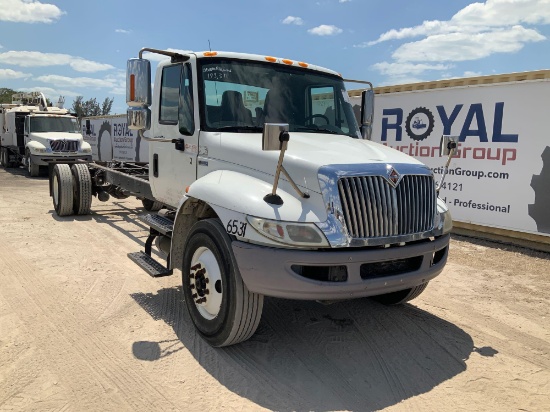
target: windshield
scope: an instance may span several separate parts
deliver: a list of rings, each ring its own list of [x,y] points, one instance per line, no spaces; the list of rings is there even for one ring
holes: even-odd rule
[[[30,132],[38,133],[41,132],[59,132],[78,133],[77,123],[75,118],[63,117],[58,117],[50,116],[48,117],[45,116],[41,117],[30,117]]]
[[[275,64],[226,59],[209,59],[202,61],[199,67],[202,85],[202,121],[204,130],[218,131],[261,132],[265,123],[288,123],[291,132],[343,134],[356,138],[360,136],[359,129],[342,80],[338,77],[309,70]]]

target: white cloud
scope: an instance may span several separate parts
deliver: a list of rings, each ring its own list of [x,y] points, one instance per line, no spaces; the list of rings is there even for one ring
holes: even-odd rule
[[[438,71],[447,70],[453,67],[453,65],[445,64],[423,64],[401,63],[394,63],[383,62],[372,65],[372,68],[385,75],[395,76],[416,75],[420,74],[427,70]]]
[[[54,53],[46,53],[30,51],[7,51],[9,52],[0,53],[0,63],[14,65],[22,67],[40,67],[51,66],[68,65],[76,71],[88,73],[113,69],[114,67],[108,64],[104,64],[84,59],[80,57]]]
[[[36,81],[47,83],[53,85],[57,87],[77,87],[82,88],[82,87],[105,88],[111,88],[117,85],[115,80],[111,79],[100,79],[85,77],[70,77],[55,75],[44,75],[35,78]]]
[[[480,72],[469,71],[465,71],[462,77],[477,77],[482,76],[482,73]]]
[[[282,19],[282,24],[287,24],[302,25],[303,23],[303,19],[299,17],[291,16],[287,16],[283,21]]]
[[[353,0],[339,0],[339,3],[345,3],[350,2]]]
[[[51,23],[60,18],[65,13],[56,6],[52,4],[45,4],[38,1],[30,0],[0,0],[0,21],[4,21],[26,23]]]
[[[406,43],[397,48],[391,57],[400,62],[426,61],[431,62],[476,60],[489,56],[495,53],[512,53],[522,49],[525,43],[542,41],[546,38],[533,29],[526,29],[521,26],[515,26],[509,29],[501,29],[479,33],[453,33],[434,35],[419,41]]]
[[[30,77],[31,75],[29,74],[9,69],[0,69],[0,80],[8,80],[24,78]]]
[[[115,29],[115,31],[116,33],[129,34],[133,31],[130,30],[120,29]]]
[[[75,97],[82,94],[71,90],[56,89],[48,87],[31,87],[29,88],[19,88],[16,90],[24,92],[29,92],[38,91],[44,93],[44,95],[54,103],[58,102],[59,96],[64,96]],[[67,109],[67,102],[66,100],[65,105]]]
[[[327,36],[336,35],[342,33],[343,30],[333,25],[321,25],[314,28],[308,30],[309,33],[315,35],[323,36]]]
[[[421,36],[428,36],[451,33],[475,33],[489,31],[494,28],[499,28],[522,24],[550,24],[550,0],[488,0],[484,3],[473,3],[460,10],[449,21],[425,21],[420,25],[412,27],[391,30],[382,34],[378,39],[367,43],[367,46],[390,40],[396,40]]]

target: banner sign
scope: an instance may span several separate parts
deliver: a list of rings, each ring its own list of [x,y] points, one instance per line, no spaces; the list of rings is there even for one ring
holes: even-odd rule
[[[147,142],[139,138],[136,131],[128,129],[126,115],[119,115],[115,116],[111,116],[83,118],[81,123],[83,138],[92,146],[92,156],[93,160],[102,162],[113,161],[142,162],[148,162],[148,146]],[[90,124],[90,133],[87,133],[87,120]]]
[[[413,156],[431,168],[438,183],[441,177],[446,158],[439,157],[439,143],[442,135],[459,136],[458,149],[451,162],[448,174],[439,196],[448,204],[454,220],[480,225],[550,236],[550,133],[549,120],[550,80],[541,80],[465,87],[458,87],[379,94],[375,98],[375,111],[372,140]],[[360,98],[353,97],[352,105],[360,105]]]

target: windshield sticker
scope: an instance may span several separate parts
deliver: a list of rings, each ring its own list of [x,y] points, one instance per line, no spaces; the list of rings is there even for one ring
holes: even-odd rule
[[[212,67],[205,67],[203,68],[204,78],[208,80],[222,80],[227,79],[229,74],[233,72],[231,68],[226,68],[219,66],[214,66]]]

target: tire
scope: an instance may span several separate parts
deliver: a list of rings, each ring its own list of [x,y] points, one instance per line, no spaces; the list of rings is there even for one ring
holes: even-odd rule
[[[73,177],[69,165],[65,164],[56,164],[54,167],[52,177],[52,195],[54,208],[58,216],[68,216],[73,214]]]
[[[92,200],[92,179],[87,165],[83,164],[72,164],[71,169],[73,180],[73,213],[79,215],[86,215],[90,213]]]
[[[144,198],[142,201],[143,207],[148,211],[158,211],[163,208],[163,204],[157,201],[152,200]]]
[[[0,166],[6,168],[7,166],[7,162],[5,157],[6,151],[6,149],[2,148],[0,148]]]
[[[211,345],[215,347],[229,346],[249,339],[257,329],[260,320],[263,307],[263,295],[249,292],[242,279],[232,252],[231,239],[218,219],[207,219],[198,222],[193,226],[188,236],[184,250],[182,273],[183,292],[187,308],[194,324],[200,335]]]
[[[38,177],[40,174],[40,169],[39,165],[35,164],[32,162],[32,158],[30,154],[31,153],[27,151],[26,156],[26,160],[25,162],[27,166],[27,171],[30,177]]]
[[[425,283],[412,288],[394,292],[389,293],[371,297],[375,300],[385,305],[397,305],[405,303],[419,296],[427,287],[429,282]]]

